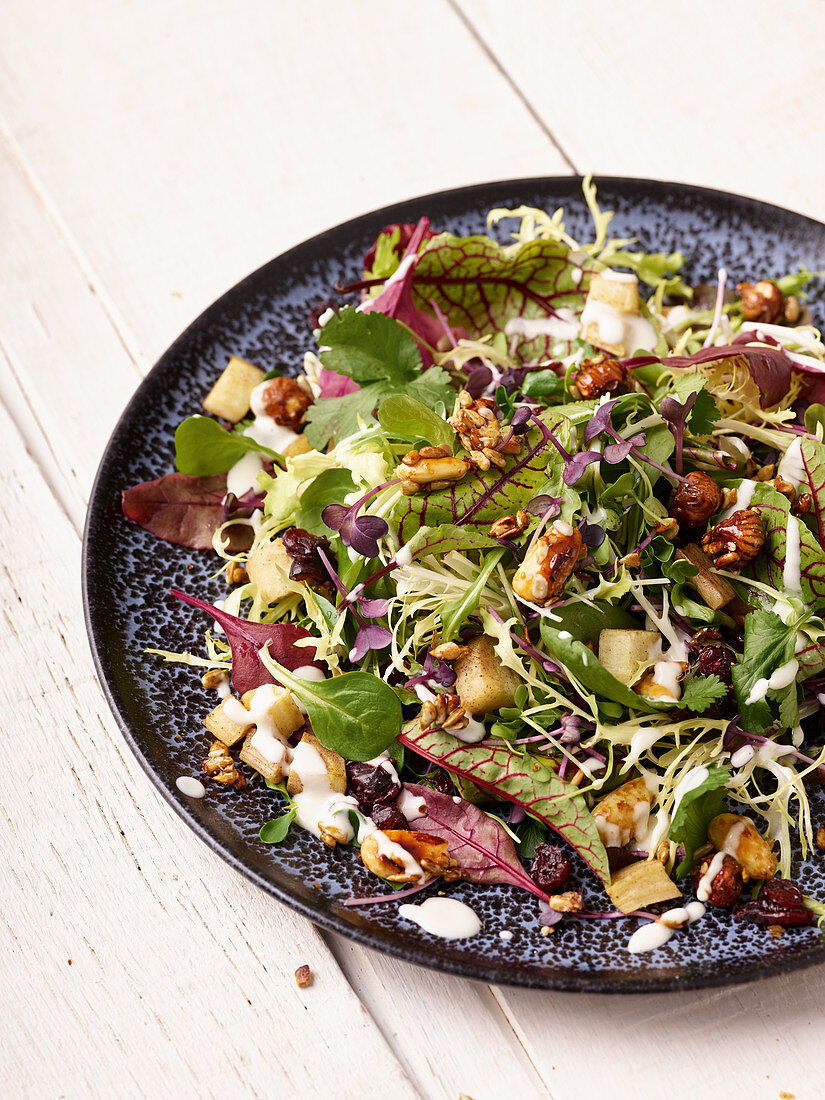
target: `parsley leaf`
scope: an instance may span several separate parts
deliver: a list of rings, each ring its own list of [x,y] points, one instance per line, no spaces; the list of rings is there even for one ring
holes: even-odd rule
[[[727,687],[716,674],[712,674],[705,676],[692,675],[684,682],[681,701],[681,706],[697,714],[701,714],[714,702],[723,697],[727,692]]]
[[[437,366],[423,372],[421,358],[414,338],[394,320],[378,312],[362,313],[348,306],[327,322],[322,331],[320,358],[325,368],[351,378],[361,386],[359,390],[341,397],[323,398],[315,402],[308,411],[306,434],[313,447],[320,450],[331,438],[337,441],[359,430],[360,422],[369,422],[382,399],[401,392],[436,410],[452,406],[456,394],[447,372]]]
[[[724,810],[724,787],[730,777],[728,769],[719,765],[710,765],[707,770],[708,774],[702,783],[685,793],[673,815],[668,837],[685,848],[685,857],[676,869],[676,874],[679,878],[688,871],[692,862],[694,852],[707,842],[707,829],[710,821]]]

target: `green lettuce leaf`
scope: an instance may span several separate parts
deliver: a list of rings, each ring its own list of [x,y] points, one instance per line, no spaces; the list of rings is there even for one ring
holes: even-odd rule
[[[693,860],[694,852],[706,843],[708,825],[711,819],[724,811],[724,787],[730,777],[729,769],[715,764],[708,767],[707,776],[702,783],[685,793],[673,815],[668,835],[671,840],[685,848],[685,857],[676,869],[676,876],[681,877],[688,871]]]
[[[610,876],[606,852],[583,796],[576,787],[563,781],[545,764],[528,755],[523,758],[504,746],[465,745],[450,734],[440,730],[422,731],[417,720],[404,726],[398,740],[424,758],[455,774],[465,777],[487,792],[521,806],[531,815],[544,823],[569,842],[605,884],[609,884]]]
[[[326,506],[333,503],[344,504],[346,496],[357,489],[350,471],[346,469],[334,468],[322,472],[301,492],[295,512],[295,525],[314,534],[329,537],[331,529],[323,522],[322,513]]]
[[[176,467],[180,473],[193,476],[206,476],[226,472],[248,453],[252,452],[279,459],[279,455],[237,430],[229,432],[216,421],[207,416],[195,415],[182,420],[175,433]]]

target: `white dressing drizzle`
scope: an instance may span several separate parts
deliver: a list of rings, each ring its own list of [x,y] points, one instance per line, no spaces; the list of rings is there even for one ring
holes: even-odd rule
[[[292,751],[287,743],[287,736],[279,730],[270,714],[270,709],[275,701],[275,685],[267,684],[256,689],[252,697],[249,710],[246,715],[246,720],[255,723],[256,729],[249,745],[258,751],[270,763],[284,764],[292,759]]]
[[[280,453],[298,438],[298,434],[290,429],[277,424],[274,418],[267,414],[263,399],[263,395],[268,383],[263,382],[252,390],[250,397],[250,406],[255,418],[253,424],[245,429],[245,435],[266,448]]]
[[[472,716],[468,716],[468,724],[462,728],[455,728],[448,730],[460,741],[467,744],[475,744],[479,743],[485,739],[487,732],[483,722],[477,719]]]
[[[714,856],[709,865],[707,870],[700,879],[696,889],[697,899],[701,902],[707,902],[711,895],[713,881],[721,869],[726,855],[726,851],[718,851]]]
[[[294,670],[294,675],[301,679],[319,682],[327,678],[325,674],[321,669],[311,665],[301,666]],[[303,715],[307,715],[307,709],[298,697],[293,695],[294,702]]]
[[[730,760],[732,766],[738,769],[744,767],[752,760],[755,755],[755,750],[753,746],[749,745],[744,745],[732,753]]]
[[[452,898],[430,897],[420,904],[404,904],[399,907],[399,916],[418,924],[425,932],[448,939],[459,939],[473,936],[481,930],[481,922],[474,910],[462,902]]]
[[[785,560],[783,568],[783,584],[786,591],[801,596],[801,545],[799,520],[789,512],[787,520]]]
[[[558,308],[554,317],[530,319],[517,317],[507,321],[504,332],[506,336],[518,335],[530,339],[534,339],[540,336],[549,336],[562,341],[573,341],[579,334],[579,322],[574,311],[568,308]]]
[[[206,789],[203,783],[198,778],[187,776],[181,776],[176,779],[176,786],[181,793],[188,797],[197,799],[205,797]]]
[[[250,490],[256,487],[258,475],[263,468],[263,460],[261,456],[253,452],[248,452],[236,463],[227,472],[226,484],[227,494],[233,494],[239,498],[243,496]]]
[[[706,906],[697,900],[683,907],[679,907],[666,911],[656,920],[640,927],[632,935],[627,945],[627,950],[631,953],[641,953],[659,948],[670,940],[675,931],[680,930],[700,919],[706,912]]]
[[[402,789],[397,799],[395,804],[408,822],[413,821],[419,817],[423,816],[426,811],[426,804],[425,799],[413,795],[405,789]]]
[[[648,321],[639,314],[624,313],[605,303],[588,298],[580,319],[583,332],[591,322],[597,326],[600,343],[624,348],[626,354],[630,354],[640,348],[651,352],[656,348],[657,338],[655,331]]]
[[[796,658],[792,658],[773,672],[770,678],[760,678],[754,684],[746,701],[746,705],[750,705],[764,699],[768,690],[780,690],[789,686],[795,679],[799,669],[799,663]]]
[[[401,567],[405,567],[411,565],[412,561],[412,554],[407,546],[403,546],[396,552],[395,557],[396,564]]]
[[[357,799],[331,790],[326,766],[322,757],[314,746],[303,740],[295,747],[290,770],[296,773],[302,783],[302,791],[292,797],[296,812],[296,820],[299,825],[320,838],[320,826],[334,827],[343,842],[352,840],[355,834],[347,812],[351,808],[357,808]]]
[[[700,786],[708,777],[708,769],[706,765],[702,765],[689,769],[675,787],[672,814],[675,814],[682,800],[686,794]]]
[[[794,489],[798,489],[800,484],[808,478],[802,458],[801,447],[802,437],[795,437],[780,460],[776,472],[780,476],[792,485]]]
[[[753,480],[745,479],[735,488],[736,498],[735,502],[726,509],[720,515],[720,522],[728,519],[733,515],[735,511],[744,509],[748,507],[751,501],[757,483]]]

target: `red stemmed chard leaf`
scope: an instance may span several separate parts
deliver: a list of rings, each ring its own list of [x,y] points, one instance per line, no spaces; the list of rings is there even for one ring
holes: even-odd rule
[[[326,667],[315,658],[313,648],[295,644],[303,639],[311,637],[310,633],[302,627],[287,623],[254,623],[237,617],[213,605],[172,588],[171,595],[209,614],[225,632],[232,654],[232,680],[237,693],[242,695],[263,685],[278,682],[261,662],[259,652],[265,647],[272,658],[290,671],[310,665],[322,670]]]
[[[407,747],[425,759],[471,782],[483,790],[517,805],[561,835],[583,858],[603,882],[609,883],[610,877],[607,855],[594,821],[581,794],[576,787],[561,780],[546,764],[529,757],[522,759],[505,746],[467,745],[442,730],[421,730],[419,723],[414,720],[403,727],[398,739]]]
[[[511,839],[500,824],[476,806],[463,800],[455,802],[452,796],[417,784],[405,784],[405,789],[425,802],[424,814],[410,821],[410,827],[439,837],[448,841],[448,852],[459,864],[463,878],[475,883],[507,883],[520,887],[546,901],[548,895],[536,885],[523,868]]]
[[[760,394],[760,407],[766,408],[779,402],[788,394],[794,363],[780,346],[752,346],[741,343],[730,345],[706,348],[690,356],[670,356],[664,361],[656,356],[639,356],[622,360],[624,367],[631,369],[662,362],[669,368],[688,368],[702,363],[735,359],[748,370]],[[754,339],[754,334],[748,333],[747,338]]]

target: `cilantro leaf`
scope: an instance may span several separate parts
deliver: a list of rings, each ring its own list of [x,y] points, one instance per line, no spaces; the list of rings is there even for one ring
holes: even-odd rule
[[[359,390],[344,396],[317,400],[308,410],[306,436],[314,448],[321,449],[331,439],[337,441],[359,430],[361,422],[369,423],[377,406],[387,397],[403,392],[435,410],[452,406],[455,396],[449,375],[442,368],[434,367],[425,372],[415,339],[396,321],[378,312],[362,313],[348,306],[327,322],[322,331],[323,346],[319,355],[325,368],[351,378],[361,386]]]
[[[744,730],[761,733],[773,720],[770,709],[764,697],[748,702],[758,680],[769,680],[772,673],[780,666],[794,657],[796,629],[788,626],[773,612],[758,608],[745,617],[744,651],[742,659],[733,666],[732,679]]]
[[[707,842],[707,829],[710,821],[724,810],[724,787],[730,777],[729,769],[720,765],[710,765],[707,770],[707,776],[702,783],[684,794],[673,815],[668,835],[670,839],[685,848],[685,857],[676,869],[676,874],[679,878],[688,871],[692,862],[694,852]]]
[[[682,708],[688,709],[697,714],[703,713],[711,704],[724,696],[727,692],[727,687],[716,674],[711,674],[706,676],[692,675],[684,682],[681,701]]]

